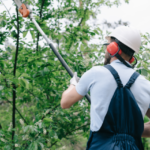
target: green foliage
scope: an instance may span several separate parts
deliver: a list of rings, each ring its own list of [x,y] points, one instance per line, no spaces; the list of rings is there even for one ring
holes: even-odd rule
[[[149,62],[150,58],[150,54],[148,46],[149,47],[148,43],[149,45],[150,41],[150,34],[146,33],[145,35],[142,35],[142,45],[140,51],[141,52],[137,55],[136,55],[139,62],[137,65],[136,70],[137,68],[137,72],[141,73],[140,74],[144,76],[149,80],[150,80],[150,70],[149,72],[150,60]],[[142,140],[144,147],[144,148],[149,150],[150,148],[150,139],[148,138],[143,138]],[[149,120],[148,116],[147,118],[146,116],[144,119],[144,122],[148,122]]]
[[[12,14],[11,19],[8,13],[5,11],[0,14],[0,28],[4,29],[0,33],[0,45],[3,45],[0,51],[1,58],[0,63],[0,102],[3,102],[0,108],[0,116],[2,129],[0,129],[0,149],[7,150],[12,149],[11,135],[12,133],[12,123],[11,119],[12,113],[12,98],[13,84],[16,88],[16,106],[27,122],[22,119],[17,110],[16,115],[15,144],[16,150],[41,150],[52,149],[50,150],[60,149],[68,144],[63,145],[63,142],[69,142],[70,149],[77,142],[81,144],[78,137],[79,137],[85,142],[89,135],[89,121],[90,123],[89,110],[90,106],[85,98],[80,102],[74,104],[74,106],[67,110],[62,110],[60,103],[62,92],[68,87],[70,78],[66,71],[40,35],[32,22],[28,19],[23,19],[20,15],[19,17],[20,35],[19,43],[17,43],[17,21],[16,14]],[[44,0],[44,4],[42,0],[35,1],[25,0],[30,4],[34,5],[33,14],[41,27],[47,35],[55,44],[59,52],[73,71],[78,73],[79,77],[86,71],[95,65],[102,65],[104,55],[104,51],[100,45],[103,43],[103,34],[101,29],[97,27],[93,29],[87,22],[90,17],[95,17],[99,10],[100,6],[105,5],[109,7],[120,4],[120,2],[115,0],[99,0],[95,2],[91,0],[82,0],[82,5],[79,7],[78,1],[70,0],[63,0],[59,1],[59,8],[53,8],[54,1]],[[149,34],[143,36],[143,41],[144,43],[139,55],[136,55],[140,61],[137,67],[138,71],[149,79],[148,63],[149,53],[146,48],[149,42],[148,40]],[[19,44],[19,50],[18,54],[16,76],[13,75],[17,44]],[[87,43],[95,36],[99,36],[100,42],[97,44],[91,44]],[[13,39],[13,45],[5,46],[4,43],[8,37]],[[31,33],[32,40],[27,39],[27,34]],[[64,23],[64,18],[70,23]],[[84,148],[86,144],[85,144],[79,148]],[[65,140],[69,138],[69,141]]]
[[[149,67],[150,52],[149,51],[148,45],[150,42],[150,37],[149,39],[150,35],[147,33],[144,35],[142,35],[142,41],[143,39],[142,44],[140,51],[141,52],[137,55],[136,55],[139,62],[138,61],[137,67],[137,71],[144,76],[149,80],[150,80],[150,72],[148,67]]]

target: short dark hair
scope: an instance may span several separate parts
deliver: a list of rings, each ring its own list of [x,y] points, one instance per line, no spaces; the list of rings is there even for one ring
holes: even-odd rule
[[[121,42],[117,39],[113,37],[111,37],[112,42],[113,41],[116,40],[120,48],[123,52],[124,53],[128,56],[131,57],[134,55],[134,51],[130,48]]]

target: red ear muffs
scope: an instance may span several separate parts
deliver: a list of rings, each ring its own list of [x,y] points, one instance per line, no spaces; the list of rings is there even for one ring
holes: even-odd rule
[[[120,56],[122,52],[122,50],[117,46],[119,45],[115,42],[110,43],[107,47],[107,49],[108,53],[112,56],[116,56],[114,55],[118,53]]]
[[[116,55],[118,53],[120,56],[122,52],[122,51],[119,47],[117,43],[115,42],[110,43],[107,47],[107,50],[108,52],[111,56],[112,57]],[[132,57],[129,62],[129,63],[133,63],[135,59],[136,58]]]
[[[135,59],[136,58],[132,57],[129,62],[129,63],[133,63]]]

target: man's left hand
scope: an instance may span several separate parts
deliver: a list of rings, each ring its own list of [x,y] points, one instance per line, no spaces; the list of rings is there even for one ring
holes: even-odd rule
[[[80,78],[77,76],[77,72],[75,72],[73,77],[70,81],[70,84],[74,85],[75,87],[79,81]]]

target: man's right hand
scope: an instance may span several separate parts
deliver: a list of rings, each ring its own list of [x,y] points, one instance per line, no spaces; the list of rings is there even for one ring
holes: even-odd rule
[[[142,136],[142,137],[146,138],[150,138],[150,122],[148,122],[144,124],[144,130]],[[150,119],[150,108],[149,108],[146,114]]]

